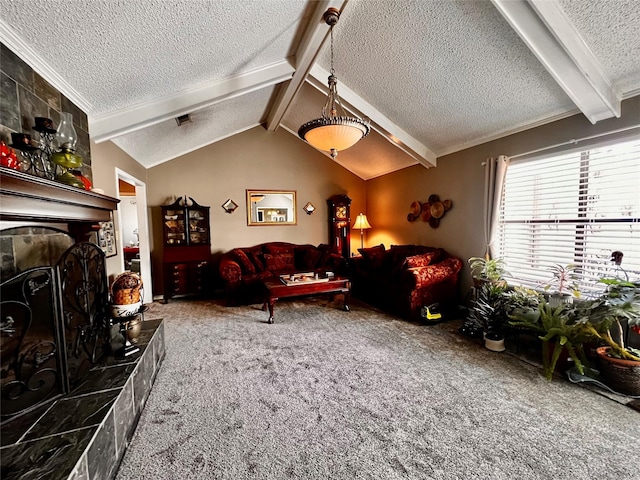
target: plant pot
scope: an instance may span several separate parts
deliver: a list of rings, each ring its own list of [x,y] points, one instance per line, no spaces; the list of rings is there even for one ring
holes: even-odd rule
[[[505,350],[504,337],[505,336],[489,333],[484,336],[485,348],[495,352],[502,352]]]
[[[640,396],[640,362],[632,360],[620,359],[609,356],[610,347],[598,347],[596,351],[598,356],[600,373],[607,386],[617,392],[627,395],[636,396]]]
[[[459,328],[459,332],[466,336],[470,338],[481,338],[483,334],[482,328],[473,322],[466,322]]]
[[[562,294],[556,293],[549,296],[549,305],[554,308],[556,308],[564,304],[573,304],[573,296],[569,294]]]

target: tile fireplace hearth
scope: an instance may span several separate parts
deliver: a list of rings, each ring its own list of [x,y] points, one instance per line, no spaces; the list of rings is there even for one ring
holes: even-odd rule
[[[139,312],[135,328],[128,322],[127,336],[137,344],[123,352],[118,349],[124,344],[121,327],[109,318],[107,273],[104,253],[90,238],[98,222],[110,220],[119,200],[0,167],[0,243],[2,247],[0,266],[0,360],[1,365],[0,440],[0,475],[1,479],[76,480],[107,480],[113,478],[139,418],[164,355],[164,325],[161,319],[144,319],[144,312]]]
[[[125,357],[109,356],[103,357],[73,391],[26,414],[16,417],[1,428],[1,478],[6,479],[41,479],[52,480],[109,479],[114,477],[125,450],[131,438],[165,353],[163,320],[144,320],[137,344],[141,351]]]

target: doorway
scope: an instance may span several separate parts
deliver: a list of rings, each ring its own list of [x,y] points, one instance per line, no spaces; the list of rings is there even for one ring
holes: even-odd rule
[[[151,303],[153,299],[153,289],[151,273],[151,264],[148,213],[146,197],[146,184],[116,167],[117,190],[120,201],[117,211],[121,254],[123,270],[135,271],[140,274],[144,284],[143,303]]]

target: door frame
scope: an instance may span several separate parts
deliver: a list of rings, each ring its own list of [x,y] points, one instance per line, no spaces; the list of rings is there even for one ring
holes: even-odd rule
[[[146,184],[140,180],[121,169],[116,167],[115,171],[116,175],[116,187],[117,197],[120,198],[119,179],[135,186],[136,214],[137,212],[140,265],[140,273],[144,283],[143,302],[148,303],[153,302],[153,280],[151,274],[151,247],[148,214]],[[124,238],[122,228],[121,210],[117,209],[118,229],[118,234],[120,239]],[[124,255],[120,254],[120,269],[124,272]]]

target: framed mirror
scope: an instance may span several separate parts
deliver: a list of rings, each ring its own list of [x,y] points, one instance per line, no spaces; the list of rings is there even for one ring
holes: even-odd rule
[[[296,200],[296,191],[270,190],[246,190],[247,198],[247,224],[250,226],[272,226],[293,225],[297,225]]]

